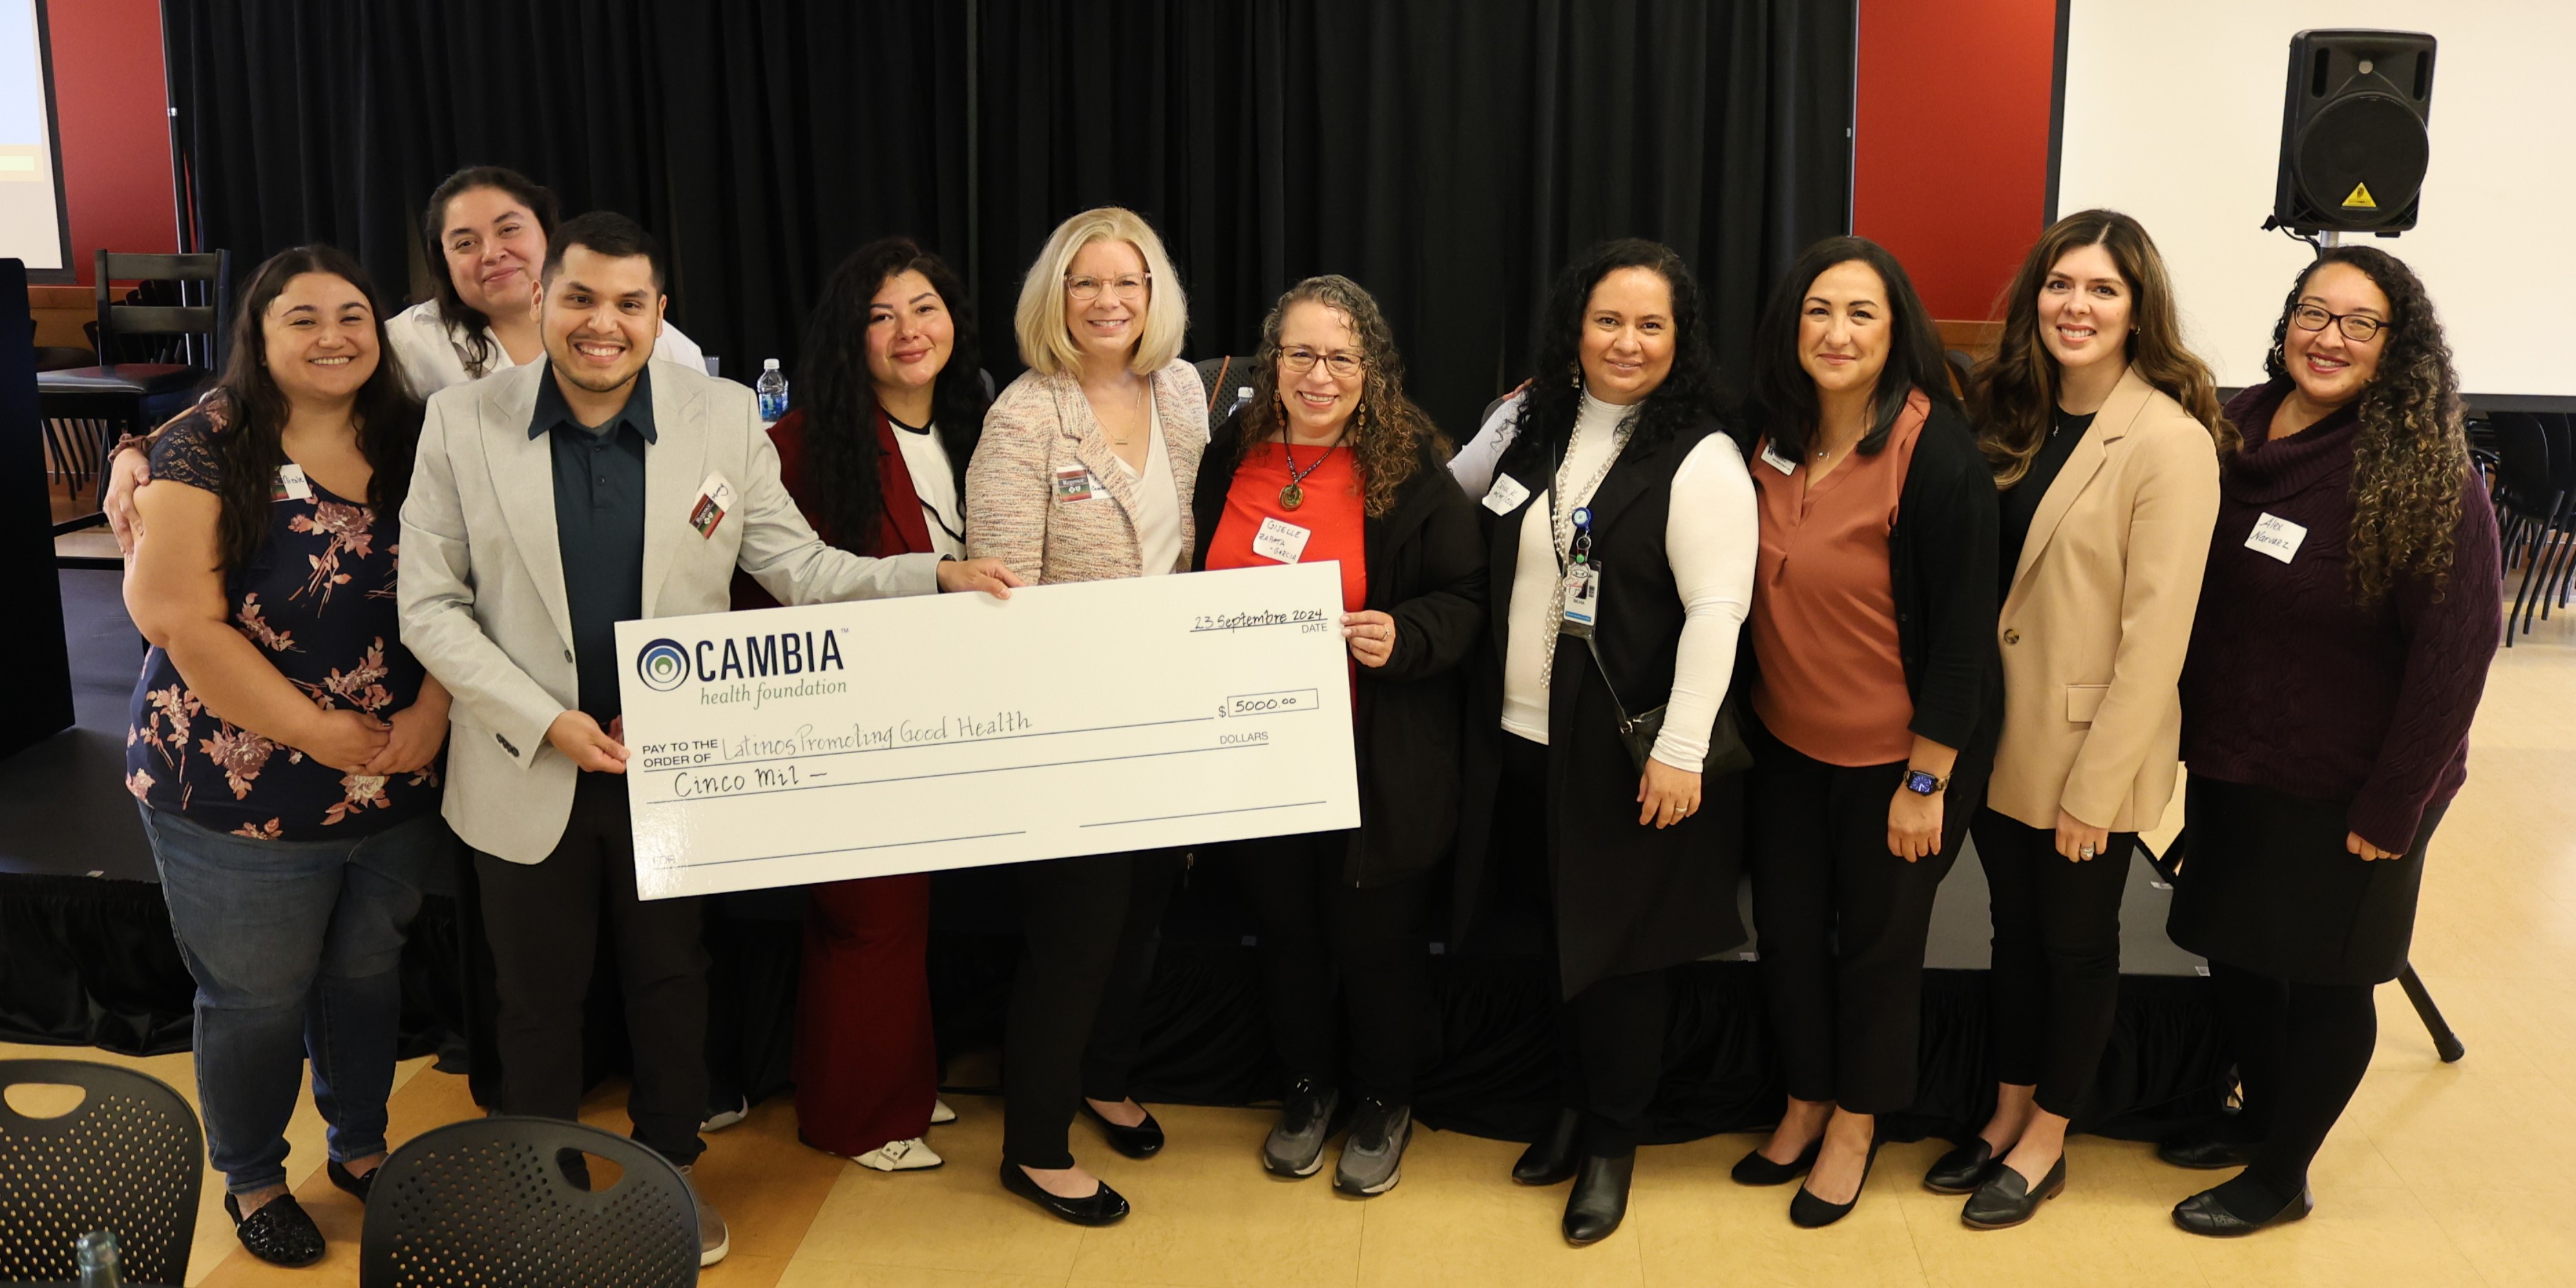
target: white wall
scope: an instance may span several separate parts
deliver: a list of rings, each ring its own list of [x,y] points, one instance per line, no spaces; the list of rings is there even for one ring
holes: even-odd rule
[[[2313,252],[2278,232],[2261,231],[2275,194],[2288,42],[2302,28],[2369,28],[2428,31],[2439,40],[2429,126],[2431,152],[2418,227],[2394,239],[2358,238],[2405,259],[2433,292],[2467,393],[2576,396],[2576,132],[2576,4],[2561,0],[2346,0],[2301,4],[2273,0],[2070,0],[2058,213],[2104,205],[2142,221],[2168,260],[2192,343],[2228,387],[2256,383],[2286,289]]]

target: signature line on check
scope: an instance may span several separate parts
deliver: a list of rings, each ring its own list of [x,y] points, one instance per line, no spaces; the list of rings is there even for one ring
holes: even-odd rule
[[[672,865],[678,867],[715,866],[803,857],[853,853],[885,849],[950,843],[1024,835],[1025,831],[1007,831],[992,833],[834,848],[823,850]]]
[[[1286,808],[1295,808],[1325,804],[1320,800],[1220,810],[1081,824],[1083,828],[1116,826],[1157,821],[1164,821],[1248,812],[1256,812]]]

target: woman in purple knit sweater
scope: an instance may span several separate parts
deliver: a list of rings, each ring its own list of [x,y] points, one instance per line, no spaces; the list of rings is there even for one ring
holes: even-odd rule
[[[2209,958],[2222,1022],[2238,1054],[2245,1108],[2228,1127],[2164,1143],[2158,1154],[2178,1166],[2246,1170],[2176,1205],[2175,1223],[2198,1235],[2237,1235],[2308,1214],[2307,1166],[2363,1078],[2376,1037],[2373,986],[2396,977],[2406,962],[2427,841],[2466,775],[2467,735],[2498,638],[2499,576],[2495,518],[2468,457],[2450,352],[2423,284],[2402,262],[2373,247],[2328,248],[2292,288],[2266,365],[2271,378],[2227,407],[2244,445],[2222,459],[2222,501],[2181,686],[2190,844],[2168,926],[2174,941]]]

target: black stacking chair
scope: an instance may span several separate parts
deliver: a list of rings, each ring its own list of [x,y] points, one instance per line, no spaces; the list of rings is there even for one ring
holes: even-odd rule
[[[2525,560],[2523,580],[2505,622],[2504,646],[2512,647],[2515,635],[2530,630],[2527,612],[2536,581],[2544,598],[2549,591],[2542,568],[2553,548],[2552,539],[2567,519],[2567,494],[2558,479],[2547,432],[2535,417],[2527,413],[2501,411],[2490,414],[2497,443],[2502,553],[2507,568],[2519,553]]]
[[[98,364],[39,372],[39,403],[61,467],[80,479],[101,475],[105,448],[125,432],[145,432],[185,408],[194,394],[220,370],[230,303],[229,253],[173,254],[123,254],[101,250],[96,258],[97,306],[94,335]],[[144,283],[136,303],[119,299],[111,282],[139,279]],[[102,521],[91,517],[66,526],[66,530]]]
[[[392,1154],[372,1181],[362,1233],[361,1288],[426,1288],[468,1284],[483,1288],[674,1288],[698,1283],[700,1247],[695,1205],[686,1181],[669,1162],[628,1138],[577,1123],[536,1117],[496,1116],[451,1124],[417,1136]],[[615,1186],[596,1193],[567,1180],[558,1156],[567,1150],[598,1155],[623,1170]]]
[[[1206,394],[1211,428],[1219,427],[1239,408],[1249,402],[1253,383],[1253,358],[1244,356],[1225,356],[1198,361],[1194,364],[1200,376]]]
[[[186,1280],[205,1164],[202,1132],[193,1110],[175,1090],[150,1075],[117,1066],[74,1060],[0,1060],[0,1282],[76,1281],[74,1250],[80,1236],[103,1228],[116,1234],[124,1279],[130,1284],[179,1285]],[[6,1103],[9,1088],[44,1085],[79,1087],[85,1094],[79,1105],[57,1118],[28,1118]]]

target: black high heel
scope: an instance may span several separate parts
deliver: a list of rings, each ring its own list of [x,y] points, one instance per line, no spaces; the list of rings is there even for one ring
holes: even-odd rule
[[[1512,1179],[1518,1184],[1534,1186],[1555,1185],[1573,1177],[1577,1171],[1575,1147],[1581,1120],[1579,1110],[1561,1110],[1557,1121],[1524,1151],[1512,1168]]]
[[[1759,1148],[1750,1152],[1733,1167],[1730,1174],[1736,1184],[1757,1187],[1771,1187],[1789,1183],[1807,1174],[1812,1168],[1821,1151],[1822,1136],[1809,1144],[1796,1160],[1787,1164],[1777,1163],[1762,1154]]]
[[[1584,1156],[1577,1176],[1560,1227],[1569,1245],[1582,1246],[1597,1242],[1615,1232],[1624,1219],[1635,1161],[1633,1151],[1617,1157]]]
[[[1852,1200],[1842,1203],[1830,1203],[1819,1198],[1802,1184],[1792,1200],[1789,1214],[1793,1224],[1801,1228],[1816,1229],[1831,1225],[1844,1217],[1855,1207],[1860,1196],[1865,1190],[1868,1177],[1880,1145],[1874,1137],[1864,1163],[1864,1170]]]

